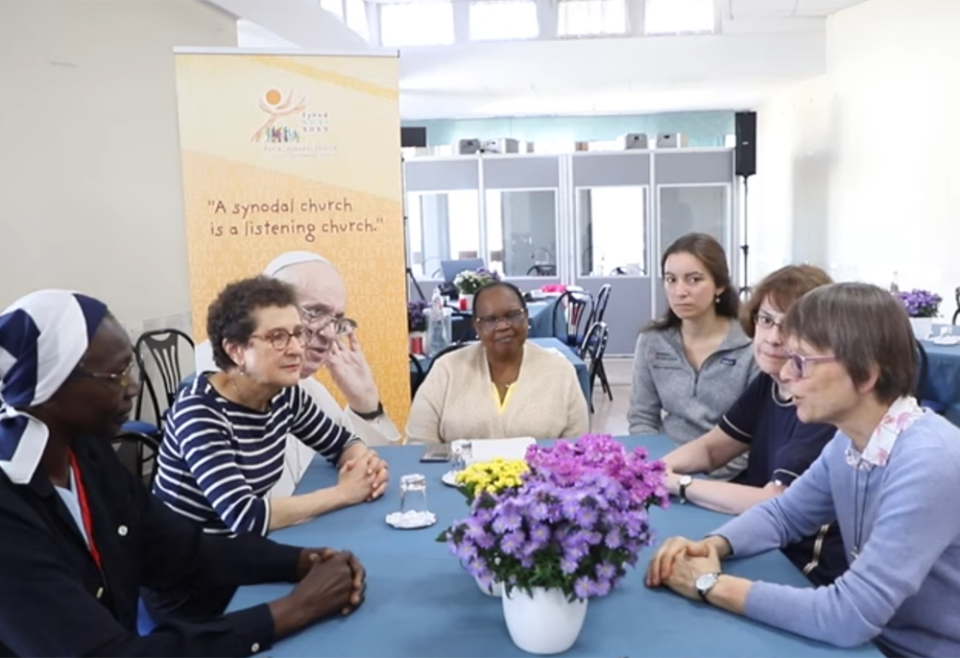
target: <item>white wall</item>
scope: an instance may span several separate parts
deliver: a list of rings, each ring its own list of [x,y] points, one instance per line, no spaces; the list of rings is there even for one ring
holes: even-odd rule
[[[0,2],[0,228],[0,307],[37,288],[54,287],[77,289],[104,299],[128,327],[138,330],[144,320],[180,315],[189,308],[173,56],[173,46],[236,46],[236,20],[221,10],[198,0],[46,0],[39,2]]]
[[[751,203],[753,240],[767,244],[768,259],[807,260],[828,266],[836,277],[865,279],[886,286],[897,271],[901,287],[931,287],[946,299],[940,311],[949,317],[954,309],[953,289],[960,284],[960,187],[954,179],[960,147],[960,52],[960,2],[954,0],[871,0],[830,17],[827,26],[827,76],[790,89],[758,108],[760,122],[758,174],[755,186],[761,188]]]

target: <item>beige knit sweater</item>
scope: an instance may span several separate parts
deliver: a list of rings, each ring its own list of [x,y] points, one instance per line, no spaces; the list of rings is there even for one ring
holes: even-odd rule
[[[408,418],[406,437],[407,443],[425,443],[448,442],[458,439],[493,439],[531,437],[539,439],[576,437],[590,431],[587,404],[572,364],[564,357],[527,342],[518,379],[511,387],[502,405],[490,376],[484,349],[480,344],[471,345],[446,355],[434,363],[427,377],[417,392]]]

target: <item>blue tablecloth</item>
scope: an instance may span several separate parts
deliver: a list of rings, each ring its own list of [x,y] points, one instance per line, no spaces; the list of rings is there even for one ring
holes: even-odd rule
[[[922,391],[922,399],[932,401],[944,406],[944,416],[954,424],[960,426],[960,345],[940,345],[927,341],[922,341],[928,356],[929,366],[927,378]]]
[[[273,533],[273,539],[295,545],[352,549],[365,564],[368,582],[366,603],[350,617],[331,619],[277,643],[268,653],[273,657],[293,656],[380,657],[507,657],[528,655],[513,646],[504,623],[500,601],[482,593],[442,544],[434,541],[440,530],[465,514],[465,500],[439,481],[447,464],[420,464],[421,447],[408,446],[378,449],[389,463],[393,482],[381,500],[331,513],[305,524]],[[881,656],[871,644],[854,650],[843,650],[791,635],[662,590],[648,590],[643,583],[643,571],[653,549],[647,549],[621,586],[609,596],[590,602],[583,630],[574,647],[565,656],[656,658],[705,656],[739,658]],[[424,473],[428,479],[429,506],[438,516],[438,524],[423,531],[393,530],[384,524],[385,515],[399,508],[398,477],[411,472]],[[679,534],[698,537],[718,527],[727,517],[689,505],[653,511],[653,525],[660,539]],[[727,563],[725,569],[736,575],[797,586],[807,585],[805,579],[777,550],[760,556]],[[241,587],[230,607],[233,611],[271,600],[290,592],[291,584]],[[316,458],[298,487],[300,494],[335,484],[336,471]],[[648,436],[623,439],[630,446],[642,443],[658,458],[673,446],[665,437]]]
[[[529,341],[547,349],[555,349],[562,353],[574,366],[582,390],[589,403],[590,396],[589,375],[586,365],[583,360],[568,347],[559,340],[555,338],[528,338]],[[424,373],[428,371],[432,360],[428,356],[418,360],[421,368]],[[416,376],[416,366],[410,362],[411,378]]]
[[[554,309],[556,306],[559,298],[546,301],[528,302],[528,313],[530,324],[529,336],[541,338],[553,337],[556,335],[553,329],[553,321]]]

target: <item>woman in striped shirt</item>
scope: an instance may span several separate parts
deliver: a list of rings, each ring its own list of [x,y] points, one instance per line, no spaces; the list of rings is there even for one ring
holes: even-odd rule
[[[328,511],[379,497],[386,487],[386,465],[358,439],[326,416],[298,386],[305,336],[292,287],[277,280],[257,277],[229,284],[208,309],[207,328],[219,372],[201,373],[169,409],[154,492],[174,511],[201,524],[207,533],[233,535],[250,531],[264,536],[270,531],[303,522]],[[305,494],[268,500],[263,497],[281,476],[284,454],[284,439],[289,432],[341,469],[338,486]]]
[[[168,412],[153,491],[170,509],[200,525],[207,534],[235,536],[246,532],[266,536],[270,531],[297,524],[339,508],[379,498],[389,478],[385,463],[347,430],[326,416],[298,383],[306,336],[296,304],[296,293],[289,284],[265,277],[256,277],[229,284],[208,308],[207,329],[218,371],[200,373],[191,386],[180,394]],[[286,434],[292,434],[340,469],[337,486],[288,497],[264,497],[282,475]],[[210,613],[211,599],[221,599],[226,593],[199,596],[193,592],[171,597],[148,596],[152,613],[176,612],[178,616],[201,616]]]

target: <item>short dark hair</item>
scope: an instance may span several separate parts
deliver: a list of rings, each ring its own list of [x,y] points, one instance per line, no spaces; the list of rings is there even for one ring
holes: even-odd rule
[[[503,288],[512,291],[517,297],[523,310],[527,312],[527,305],[522,292],[512,283],[501,281],[495,281],[485,284],[478,289],[474,295],[473,302],[474,312],[478,306],[481,296],[486,291],[497,288]]]
[[[780,311],[785,313],[795,302],[808,292],[822,286],[832,283],[830,276],[821,268],[810,265],[787,265],[766,276],[753,290],[749,301],[742,307],[740,317],[741,325],[748,336],[753,338],[755,334],[756,316],[763,301],[768,300]]]
[[[256,324],[253,314],[257,309],[273,307],[284,308],[297,305],[297,296],[294,287],[280,280],[264,276],[258,276],[229,283],[208,307],[207,320],[207,333],[211,346],[215,364],[222,370],[229,370],[237,365],[229,356],[223,346],[224,341],[247,345],[256,329]]]
[[[660,270],[661,277],[664,273],[666,262],[669,256],[680,253],[691,254],[702,262],[716,285],[723,288],[716,306],[716,312],[718,316],[737,319],[739,309],[739,299],[737,291],[733,289],[726,254],[721,244],[712,236],[702,233],[688,233],[675,240],[662,255]],[[668,305],[664,316],[651,322],[646,329],[660,330],[680,326],[681,320]]]
[[[872,368],[877,368],[879,372],[874,394],[879,401],[888,404],[900,397],[914,394],[917,371],[917,346],[908,317],[903,307],[893,295],[879,287],[871,284],[847,282],[831,284],[817,288],[800,298],[787,312],[783,324],[783,333],[820,349],[832,351],[857,386],[865,383],[870,377]]]

